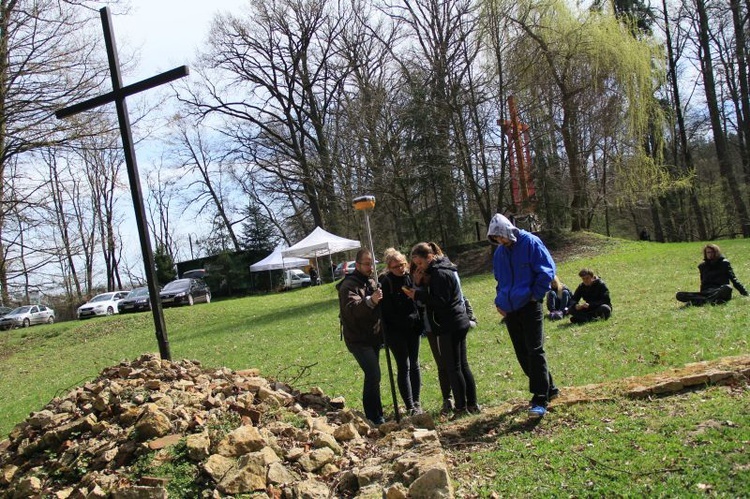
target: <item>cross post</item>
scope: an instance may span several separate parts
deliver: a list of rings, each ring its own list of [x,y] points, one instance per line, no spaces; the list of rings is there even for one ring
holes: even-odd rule
[[[117,50],[111,25],[111,17],[108,7],[103,7],[100,11],[113,91],[57,111],[54,116],[60,119],[113,102],[116,104],[119,127],[123,144],[124,154],[142,254],[159,349],[161,359],[171,360],[170,348],[160,300],[155,268],[155,263],[148,230],[141,186],[139,177],[128,112],[125,97],[164,84],[185,76],[189,73],[188,66],[182,66],[128,86],[123,87]]]

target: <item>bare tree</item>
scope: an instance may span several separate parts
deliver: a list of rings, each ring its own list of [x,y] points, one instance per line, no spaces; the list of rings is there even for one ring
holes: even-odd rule
[[[291,188],[289,204],[299,204],[300,212],[295,214],[305,226],[304,215],[309,213],[314,225],[335,227],[339,205],[335,190],[327,124],[331,109],[346,75],[345,67],[337,63],[335,41],[346,23],[332,2],[324,0],[284,0],[277,2],[259,0],[253,3],[247,19],[225,14],[214,19],[209,40],[210,46],[203,57],[203,80],[201,92],[181,92],[181,98],[203,116],[216,114],[224,117],[227,125],[221,130],[236,143],[238,152],[245,163],[258,166]]]
[[[229,194],[232,164],[231,155],[223,151],[207,136],[209,131],[191,123],[186,119],[179,119],[175,122],[172,146],[175,163],[174,167],[182,176],[187,184],[188,198],[184,200],[185,206],[200,214],[209,213],[216,218],[220,226],[231,241],[234,251],[239,251],[241,247],[234,227],[242,220],[233,220],[233,209]]]
[[[66,179],[58,157],[59,149],[50,149],[42,152],[42,156],[48,168],[49,174],[49,187],[52,204],[51,208],[54,223],[58,228],[60,236],[60,264],[63,275],[68,277],[64,282],[67,295],[80,300],[83,296],[81,282],[79,275],[77,263],[80,252],[81,243],[75,238],[76,232],[72,226],[75,222],[75,217],[70,213],[69,204],[79,202],[80,186],[74,179]]]
[[[119,138],[113,134],[103,134],[96,138],[88,138],[77,152],[81,159],[86,172],[86,176],[91,194],[92,210],[96,218],[96,225],[99,235],[98,240],[104,262],[107,282],[107,290],[122,289],[122,282],[119,272],[119,263],[122,245],[119,236],[119,226],[122,222],[116,208],[118,193],[125,188],[120,179],[120,173],[124,164],[123,154],[119,145]]]
[[[176,187],[178,179],[167,174],[161,164],[149,172],[146,180],[148,188],[147,210],[153,237],[155,241],[155,246],[164,248],[174,261],[177,256],[177,249],[171,219],[171,208],[177,194]]]
[[[48,0],[10,0],[0,2],[0,203],[11,203],[6,187],[9,183],[8,166],[11,162],[20,161],[25,153],[39,148],[62,143],[74,136],[97,133],[95,129],[82,127],[81,120],[62,121],[51,119],[52,112],[68,103],[89,96],[106,78],[106,65],[98,56],[100,43],[91,28],[96,18],[83,8],[86,2],[71,0],[66,1]],[[3,301],[7,300],[8,272],[5,248],[0,247],[0,285]],[[5,241],[4,233],[7,229],[5,215],[9,210],[0,208],[0,241]]]
[[[732,206],[737,214],[743,237],[750,237],[750,220],[747,207],[736,179],[732,160],[727,147],[726,130],[722,127],[721,112],[717,96],[717,89],[714,72],[714,66],[710,41],[711,37],[707,6],[705,0],[694,0],[697,14],[697,29],[700,48],[700,58],[705,95],[718,162],[722,177],[727,206]]]

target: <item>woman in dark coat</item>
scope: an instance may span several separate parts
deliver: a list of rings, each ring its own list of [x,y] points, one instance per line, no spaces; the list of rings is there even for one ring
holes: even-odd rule
[[[419,243],[413,247],[411,254],[413,263],[424,272],[428,284],[425,289],[403,289],[407,296],[425,304],[431,328],[437,339],[441,354],[441,358],[448,376],[454,398],[454,418],[470,413],[478,413],[480,409],[477,403],[476,384],[467,359],[466,339],[470,325],[457,277],[457,268],[445,257],[438,257],[439,249],[432,243]]]
[[[415,302],[406,295],[402,288],[414,288],[413,282],[408,272],[408,265],[405,256],[393,248],[388,248],[383,255],[387,268],[385,273],[381,275],[379,280],[383,295],[381,306],[381,318],[384,329],[385,339],[393,354],[397,365],[397,381],[400,394],[409,414],[414,415],[422,413],[420,401],[421,381],[419,358],[420,337],[423,330],[421,318]]]
[[[730,300],[732,296],[732,284],[742,296],[747,296],[748,292],[742,284],[736,277],[730,263],[723,255],[717,244],[707,244],[703,249],[704,261],[698,265],[700,276],[700,292],[677,292],[676,299],[681,302],[688,303],[695,306],[701,306],[705,304],[722,304]]]

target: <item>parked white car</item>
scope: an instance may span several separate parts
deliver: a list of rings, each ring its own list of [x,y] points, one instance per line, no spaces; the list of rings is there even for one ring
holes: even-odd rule
[[[100,294],[96,296],[86,303],[77,309],[77,315],[78,319],[82,319],[97,316],[110,315],[118,313],[118,302],[126,297],[130,291],[119,291]]]
[[[0,318],[0,329],[6,330],[16,327],[28,327],[35,324],[53,323],[55,318],[54,310],[43,305],[25,305],[17,308]]]
[[[289,290],[297,288],[311,286],[311,281],[310,276],[299,269],[292,269],[283,271],[282,282],[282,288],[285,290]]]

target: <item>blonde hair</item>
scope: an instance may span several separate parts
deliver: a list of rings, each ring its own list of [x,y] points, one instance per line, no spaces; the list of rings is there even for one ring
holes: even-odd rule
[[[390,247],[385,250],[383,259],[384,259],[386,266],[386,271],[390,273],[390,267],[391,263],[396,262],[401,264],[404,266],[405,272],[408,272],[408,263],[406,257],[400,252],[394,248]]]
[[[555,291],[558,297],[558,298],[562,299],[562,296],[563,290],[565,286],[562,282],[556,274],[550,284],[550,288]]]

